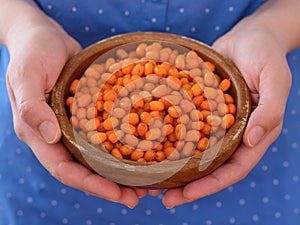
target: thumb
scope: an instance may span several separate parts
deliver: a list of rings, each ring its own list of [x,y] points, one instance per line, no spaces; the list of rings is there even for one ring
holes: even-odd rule
[[[287,65],[283,63],[279,63],[275,65],[266,65],[261,72],[259,76],[258,95],[252,93],[253,103],[257,105],[254,109],[250,116],[247,127],[244,134],[243,139],[244,143],[249,147],[253,147],[260,142],[264,135],[275,129],[275,128],[282,127],[286,105],[287,100],[291,84],[291,75]],[[279,134],[281,129],[278,129],[277,137]]]
[[[46,80],[43,75],[40,75],[31,70],[32,71],[21,71],[15,72],[12,76],[12,73],[8,73],[7,80],[8,89],[12,104],[14,115],[15,113],[14,117],[18,118],[22,121],[16,120],[15,128],[16,132],[20,139],[26,142],[27,139],[29,139],[26,129],[21,121],[25,122],[29,127],[31,127],[34,133],[48,143],[51,144],[58,142],[60,140],[61,134],[60,128],[58,122],[54,113],[50,107],[47,103],[45,95],[45,90],[47,90],[44,80]]]

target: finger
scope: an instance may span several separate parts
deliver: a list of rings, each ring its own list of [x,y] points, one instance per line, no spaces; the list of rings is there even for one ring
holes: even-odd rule
[[[121,187],[121,196],[119,200],[117,201],[122,204],[123,204],[132,209],[138,204],[139,200],[139,199],[134,189],[127,187]]]
[[[43,75],[37,75],[36,70],[29,69],[31,70],[22,71],[10,70],[10,74],[13,74],[7,77],[7,85],[9,92],[10,97],[12,102],[14,102],[15,106],[14,114],[18,114],[23,121],[27,124],[33,129],[34,133],[39,134],[40,137],[48,143],[57,143],[61,136],[61,133],[58,122],[52,110],[46,102],[44,90],[46,89],[44,80]],[[16,124],[16,132],[20,139],[25,140],[25,135],[24,131],[21,127]]]
[[[287,65],[284,61],[280,64],[274,65],[266,65],[260,74],[259,89],[258,93],[259,93],[258,105],[251,114],[243,138],[244,143],[249,147],[253,147],[261,141],[264,137],[264,135],[268,133],[281,124],[283,120],[288,96],[291,84],[291,75]],[[279,128],[277,135],[279,135],[280,130]]]
[[[72,157],[61,143],[53,144],[52,145],[45,143],[39,138],[36,136],[31,136],[31,140],[28,144],[33,150],[35,154],[38,159],[47,170],[57,179],[64,184],[69,186],[83,191],[88,193],[114,202],[119,200],[121,196],[121,192],[119,186],[113,182],[109,181],[102,177],[94,173],[82,165],[74,161]]]
[[[149,189],[148,192],[149,195],[152,196],[157,196],[164,191],[162,190],[164,189],[156,189],[158,190],[153,189]]]
[[[147,194],[147,190],[146,189],[138,188],[134,188],[135,191],[138,197],[141,198],[145,197]]]
[[[41,140],[37,135],[25,122],[20,119],[16,113],[13,113],[14,117],[14,122],[18,124],[24,131],[24,137],[27,141],[28,146],[32,149],[35,155],[40,162],[49,172],[53,176],[61,182],[69,186],[80,190],[95,196],[114,202],[120,202],[131,207],[138,203],[136,203],[137,196],[128,191],[122,191],[118,185],[92,172],[82,165],[74,161],[72,157],[61,143],[53,144],[48,144]],[[133,197],[123,197],[122,194],[125,194],[128,193]],[[13,112],[16,111],[16,106],[12,103],[12,108]]]
[[[174,189],[170,189],[165,192],[162,198],[162,202],[166,208],[173,208],[176,206],[184,204],[188,202],[189,200],[184,198],[183,193],[183,188],[176,188]]]

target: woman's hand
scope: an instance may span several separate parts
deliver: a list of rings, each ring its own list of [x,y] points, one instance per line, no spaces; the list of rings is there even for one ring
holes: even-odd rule
[[[146,191],[122,187],[94,173],[75,161],[65,148],[59,141],[61,137],[61,133],[59,125],[54,113],[48,104],[50,93],[66,61],[73,55],[81,49],[80,45],[73,39],[57,24],[41,12],[37,8],[26,5],[24,9],[30,13],[30,20],[26,21],[26,16],[23,23],[16,23],[12,29],[8,32],[9,37],[7,43],[10,55],[10,61],[7,73],[7,86],[12,107],[15,130],[20,139],[30,146],[37,158],[46,169],[56,178],[63,183],[70,186],[102,198],[115,202],[119,202],[133,208],[138,202],[138,195],[143,196]]]
[[[286,51],[270,30],[262,26],[255,26],[250,20],[245,19],[232,30],[214,43],[213,47],[222,54],[232,60],[240,70],[244,77],[251,93],[252,103],[254,107],[249,119],[243,138],[243,142],[237,150],[227,162],[209,175],[203,178],[190,183],[184,187],[175,189],[168,190],[163,197],[163,202],[166,207],[172,207],[186,203],[215,193],[245,178],[262,157],[268,148],[280,134],[287,100],[291,84],[291,74],[286,59]]]

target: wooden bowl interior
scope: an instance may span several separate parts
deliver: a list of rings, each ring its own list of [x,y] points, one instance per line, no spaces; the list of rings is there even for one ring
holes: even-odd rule
[[[83,50],[69,60],[65,66],[57,83],[53,90],[51,100],[53,109],[57,117],[61,127],[62,133],[62,140],[66,147],[77,160],[81,163],[105,177],[111,180],[124,185],[152,188],[171,188],[181,186],[191,181],[202,177],[210,173],[222,164],[231,156],[238,146],[240,142],[250,113],[251,103],[247,86],[239,71],[233,63],[219,54],[203,43],[188,38],[170,34],[151,32],[140,32],[116,36],[99,42]],[[85,70],[102,55],[111,50],[117,47],[125,44],[146,41],[170,42],[197,52],[200,57],[206,61],[212,62],[216,67],[216,72],[223,78],[229,78],[232,82],[230,93],[235,99],[237,107],[236,120],[234,124],[226,133],[223,139],[214,146],[202,154],[185,159],[181,159],[176,161],[168,161],[152,164],[139,163],[129,160],[120,160],[88,143],[77,134],[69,122],[65,102],[71,82],[76,78],[80,78]]]

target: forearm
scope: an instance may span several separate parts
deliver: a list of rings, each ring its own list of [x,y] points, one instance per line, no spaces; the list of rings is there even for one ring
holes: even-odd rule
[[[9,48],[13,46],[16,41],[23,37],[31,28],[50,24],[53,25],[53,23],[38,7],[32,0],[0,0],[0,6],[1,4],[0,11],[0,43],[5,45]]]
[[[260,8],[248,18],[257,25],[261,26],[268,29],[274,34],[276,38],[280,43],[283,49],[287,52],[300,46],[300,0],[269,0]]]

